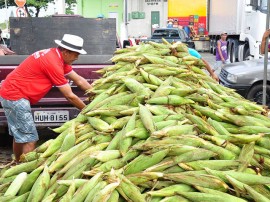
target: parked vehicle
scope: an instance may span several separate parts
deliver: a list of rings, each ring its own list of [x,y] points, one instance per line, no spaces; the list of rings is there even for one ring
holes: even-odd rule
[[[187,44],[190,48],[195,48],[195,44],[194,43],[186,33],[184,30],[185,29],[175,28],[158,28],[156,29],[155,29],[150,39],[137,39],[136,42],[137,44],[141,42],[145,42],[152,41],[160,43],[162,42],[162,38],[166,39],[169,42],[175,42],[180,41]],[[130,45],[129,43],[128,45]]]
[[[267,7],[267,0],[254,0],[250,1],[242,0],[208,0],[208,28],[210,40],[210,52],[215,54],[216,50],[216,44],[220,37],[220,33],[224,31],[228,33],[227,41],[228,39],[228,53],[231,62],[242,61],[248,59],[259,59],[260,55],[259,52],[262,36],[265,30]]]
[[[110,60],[116,48],[116,36],[115,19],[103,19],[99,20],[87,18],[48,17],[50,18],[11,18],[10,23],[11,37],[10,35],[11,48],[19,55],[1,56],[0,69],[0,83],[4,80],[9,73],[15,68],[30,54],[38,50],[44,49],[52,47],[57,47],[53,40],[62,38],[63,34],[69,33],[81,36],[84,40],[84,48],[87,52],[87,55],[80,55],[78,60],[73,65],[73,70],[86,79],[91,83],[100,76],[95,71],[111,64]],[[34,121],[37,126],[58,126],[67,121],[76,117],[79,111],[68,102],[57,88],[53,87],[45,97],[36,104],[32,106],[32,110]],[[79,96],[83,101],[88,97],[77,86],[70,82],[73,92]],[[3,126],[7,126],[6,118],[2,109],[0,107],[0,127],[2,131]]]
[[[261,59],[257,59],[246,61],[238,62],[226,65],[224,67],[219,75],[220,83],[221,84],[227,87],[235,89],[238,93],[247,99],[259,103],[257,104],[262,104],[263,92],[264,65],[264,60],[262,57]],[[268,79],[267,83],[267,89],[266,104],[270,107],[270,63],[268,66],[268,71],[267,75]]]

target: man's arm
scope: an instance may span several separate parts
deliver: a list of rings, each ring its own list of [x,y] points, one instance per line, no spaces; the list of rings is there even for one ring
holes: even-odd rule
[[[64,85],[57,88],[60,90],[60,91],[64,96],[72,105],[81,110],[85,107],[85,103],[76,95],[73,93],[71,88],[70,85],[66,84],[68,85]]]
[[[201,59],[204,63],[206,65],[206,69],[209,73],[211,77],[217,81],[219,81],[219,78],[218,77],[214,72],[207,61],[202,58]]]
[[[261,47],[261,51],[260,49],[262,55],[263,53],[264,55],[265,51],[266,39],[269,37],[270,33],[270,29],[269,29],[265,31],[262,38]],[[267,45],[268,47],[268,42]]]
[[[217,41],[217,50],[221,58],[222,62],[226,61],[225,60],[222,54],[221,47],[221,42],[219,41]]]
[[[92,87],[91,84],[88,83],[88,81],[79,75],[74,71],[71,72],[71,73],[67,75],[68,79],[72,80],[78,87],[84,91],[85,91],[91,88]]]

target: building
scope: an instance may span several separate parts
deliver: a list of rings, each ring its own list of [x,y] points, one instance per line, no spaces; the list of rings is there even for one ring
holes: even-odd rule
[[[168,7],[167,0],[104,0],[78,0],[77,7],[77,13],[85,17],[94,18],[116,18],[117,31],[120,37],[121,41],[125,40],[130,37],[150,36],[153,28],[158,27],[165,27],[167,23]]]

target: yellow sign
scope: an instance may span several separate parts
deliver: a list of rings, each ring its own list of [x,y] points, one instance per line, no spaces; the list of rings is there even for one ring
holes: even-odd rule
[[[168,17],[172,17],[183,16],[181,17],[193,15],[206,16],[207,14],[207,0],[188,0],[190,1],[184,0],[172,0],[168,1]]]

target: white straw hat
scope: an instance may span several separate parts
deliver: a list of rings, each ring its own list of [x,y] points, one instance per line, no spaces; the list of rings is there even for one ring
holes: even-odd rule
[[[64,48],[72,51],[77,52],[81,54],[86,54],[87,52],[83,49],[83,45],[84,41],[81,37],[74,35],[68,34],[64,34],[64,35],[61,41],[59,40],[55,40],[55,43],[60,46]]]

